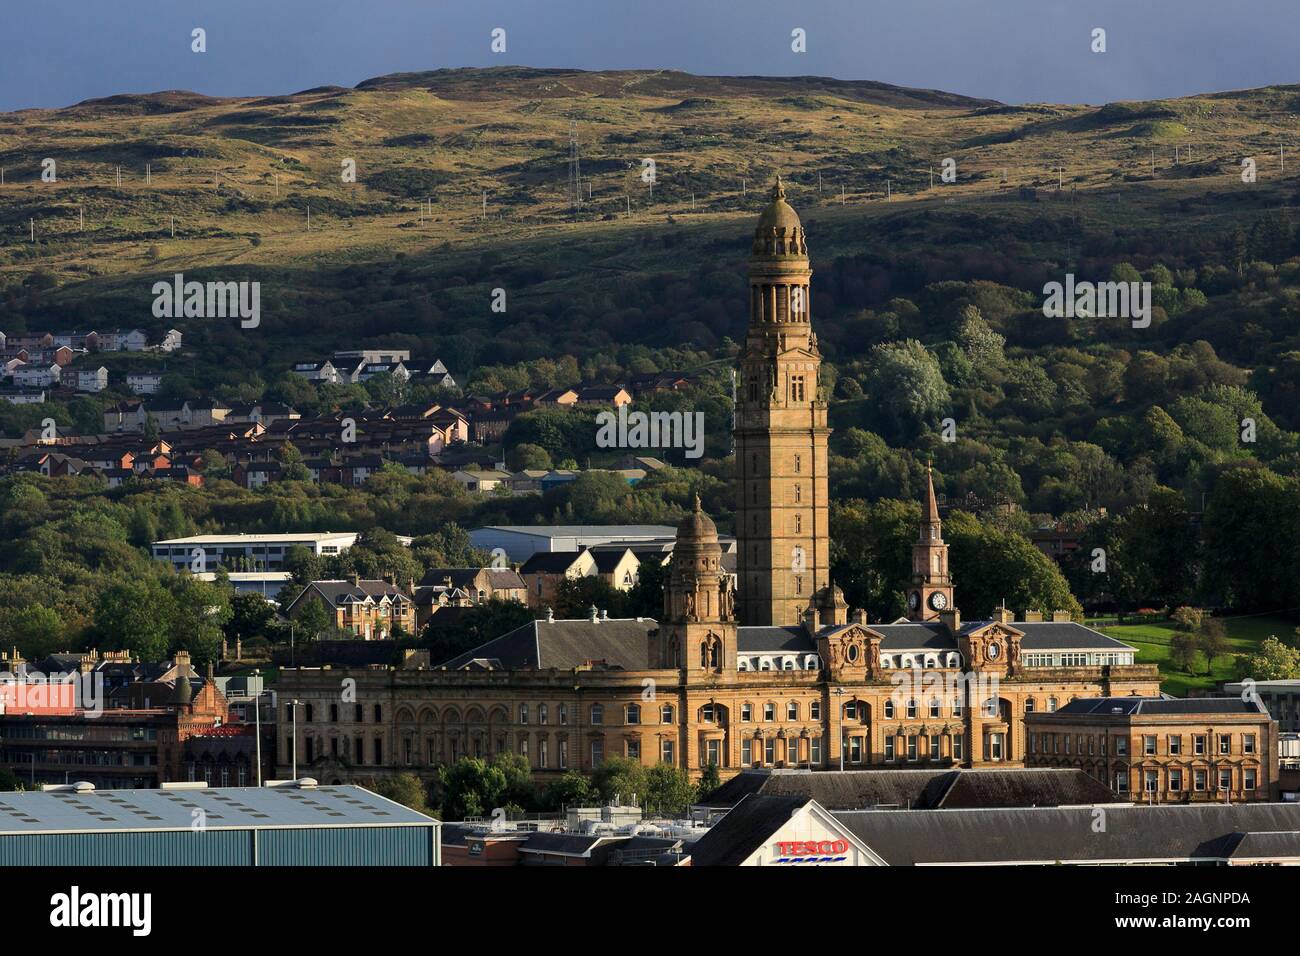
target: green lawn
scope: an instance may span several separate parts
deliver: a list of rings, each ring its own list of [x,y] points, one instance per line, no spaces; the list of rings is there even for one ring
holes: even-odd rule
[[[1189,690],[1197,688],[1212,689],[1218,681],[1235,679],[1235,659],[1231,654],[1215,658],[1209,674],[1198,673],[1191,675],[1175,670],[1169,659],[1170,640],[1179,632],[1169,623],[1155,623],[1098,628],[1101,632],[1132,645],[1138,649],[1137,662],[1142,663],[1156,663],[1161,670],[1163,691],[1176,696],[1186,696]],[[1234,654],[1253,652],[1269,635],[1285,640],[1295,632],[1296,624],[1285,619],[1269,617],[1222,618]],[[1203,658],[1198,654],[1197,670],[1203,669]]]

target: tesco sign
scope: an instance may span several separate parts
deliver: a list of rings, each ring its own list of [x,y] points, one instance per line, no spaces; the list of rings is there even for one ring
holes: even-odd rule
[[[834,863],[846,861],[849,844],[844,840],[826,840],[822,841],[779,841],[774,844],[776,856],[775,863],[782,864]]]

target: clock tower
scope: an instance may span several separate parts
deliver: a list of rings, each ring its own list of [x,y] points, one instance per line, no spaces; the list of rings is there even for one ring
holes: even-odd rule
[[[927,465],[927,497],[924,505],[919,537],[912,547],[912,577],[907,599],[909,620],[918,622],[938,620],[942,612],[953,610],[955,606],[952,580],[949,569],[949,548],[942,538],[941,523],[930,469]]]

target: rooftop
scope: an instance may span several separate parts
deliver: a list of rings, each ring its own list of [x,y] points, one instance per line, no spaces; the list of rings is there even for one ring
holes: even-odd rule
[[[0,794],[0,834],[41,832],[56,833],[130,831],[190,830],[195,822],[194,810],[201,810],[209,829],[428,825],[434,820],[362,788],[352,785],[304,787],[291,784],[278,786],[225,788],[143,789],[78,792],[74,789]]]

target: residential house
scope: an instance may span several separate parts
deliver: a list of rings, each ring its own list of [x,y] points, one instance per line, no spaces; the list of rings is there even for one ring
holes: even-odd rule
[[[139,329],[118,329],[100,334],[100,340],[99,347],[101,351],[144,351],[148,344],[148,338],[145,332]]]
[[[363,640],[389,639],[396,627],[408,634],[414,634],[416,629],[414,603],[410,596],[393,582],[381,580],[364,580],[354,576],[349,580],[324,580],[311,582],[285,609],[285,615],[297,621],[312,601],[322,606],[330,613],[335,627]]]
[[[293,372],[313,382],[320,384],[338,384],[340,380],[340,374],[331,361],[327,360],[322,362],[306,362],[294,364]]]
[[[633,399],[631,394],[621,385],[595,385],[581,388],[578,393],[577,404],[584,405],[612,405],[616,407],[630,404]]]
[[[62,371],[59,365],[51,363],[47,365],[23,365],[15,369],[13,373],[13,380],[16,387],[23,388],[50,388],[60,383]]]
[[[103,391],[108,386],[108,372],[106,367],[101,366],[97,368],[74,369],[64,369],[61,378],[61,383],[78,391],[92,393]]]
[[[508,472],[479,470],[458,470],[452,474],[453,479],[470,491],[485,493],[491,493],[505,484],[511,477]]]
[[[565,580],[575,580],[599,575],[598,564],[594,555],[589,549],[578,552],[537,552],[530,557],[519,567],[519,574],[527,586],[529,606],[538,608],[554,605],[559,585]]]
[[[0,389],[0,399],[14,405],[41,404],[46,401],[46,392],[42,389],[24,389]]]
[[[161,385],[162,375],[158,373],[129,373],[126,377],[127,387],[136,394],[156,394]]]

